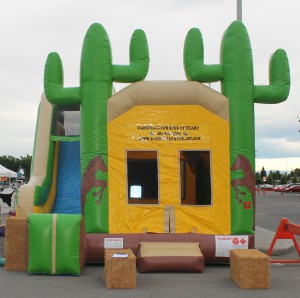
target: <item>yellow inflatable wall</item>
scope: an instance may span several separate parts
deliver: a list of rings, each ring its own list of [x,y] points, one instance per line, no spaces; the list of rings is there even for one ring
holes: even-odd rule
[[[108,123],[108,142],[109,158],[108,162],[109,182],[109,233],[140,233],[144,232],[159,233],[184,233],[195,232],[207,234],[230,234],[230,181],[229,158],[229,122],[198,105],[141,105],[131,108]],[[155,199],[139,197],[131,198],[128,182],[129,159],[135,158],[142,161],[144,156],[147,160],[156,159],[158,175],[158,193]],[[184,154],[191,159],[199,159],[203,155],[204,167],[208,167],[211,191],[209,197],[209,201],[204,204],[193,201],[189,202],[189,197],[194,197],[193,190],[193,181],[188,177],[193,175],[193,169],[185,168],[185,187],[182,181],[182,166],[184,162]]]

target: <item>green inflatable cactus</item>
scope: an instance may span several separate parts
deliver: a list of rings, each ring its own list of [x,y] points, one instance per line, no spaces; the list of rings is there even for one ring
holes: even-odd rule
[[[83,44],[81,59],[80,82],[80,86],[72,88],[65,88],[63,82],[63,69],[61,59],[57,53],[52,53],[48,56],[45,67],[44,80],[44,88],[47,99],[54,105],[63,107],[80,104],[81,120],[80,126],[81,142],[80,147],[81,155],[82,193],[82,210],[85,215],[86,232],[108,232],[108,199],[107,176],[107,100],[111,97],[113,88],[112,83],[117,82],[129,83],[142,80],[146,77],[149,66],[149,57],[147,40],[143,30],[136,30],[133,34],[130,43],[130,65],[112,65],[112,59],[110,41],[104,28],[99,24],[92,24],[87,32]]]
[[[204,65],[204,52],[202,36],[199,29],[194,28],[189,31],[186,38],[184,48],[184,63],[187,79],[202,82],[212,82],[221,81],[222,93],[229,99],[230,115],[230,154],[231,176],[231,226],[232,234],[245,233],[253,233],[255,212],[255,148],[254,125],[254,103],[263,103],[270,104],[282,102],[288,97],[290,86],[290,79],[288,58],[284,50],[280,49],[273,54],[270,61],[270,84],[266,86],[256,86],[254,83],[252,53],[249,37],[246,29],[241,22],[235,21],[228,28],[223,37],[221,47],[221,60],[220,64],[214,65]]]

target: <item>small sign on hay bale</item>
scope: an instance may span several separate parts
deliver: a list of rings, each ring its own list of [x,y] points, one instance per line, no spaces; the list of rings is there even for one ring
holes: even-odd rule
[[[136,257],[133,253],[131,249],[105,249],[105,282],[107,288],[136,288]]]

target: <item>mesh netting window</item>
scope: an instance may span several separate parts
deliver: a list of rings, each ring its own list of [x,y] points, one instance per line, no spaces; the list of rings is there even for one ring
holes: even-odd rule
[[[80,106],[78,105],[79,106],[65,107],[55,107],[53,111],[52,128],[52,135],[59,136],[76,136],[80,135]]]

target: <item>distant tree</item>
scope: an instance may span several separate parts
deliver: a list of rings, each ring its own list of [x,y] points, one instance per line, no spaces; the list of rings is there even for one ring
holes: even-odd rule
[[[278,170],[277,170],[273,172],[273,177],[274,181],[277,180],[279,180],[280,182],[282,175],[282,173]]]
[[[2,155],[4,156],[0,156],[0,164],[10,170],[17,172],[18,170],[18,158],[16,158],[12,156]]]
[[[290,174],[291,176],[296,177],[300,177],[300,169],[299,168],[295,168],[297,169],[292,170]]]
[[[295,172],[297,177],[300,177],[300,168],[296,168],[295,170],[294,168],[294,172]]]
[[[24,170],[25,176],[28,180],[30,178],[30,174],[31,164],[32,157],[31,156],[27,154],[26,156],[18,158],[12,156],[8,156],[6,155],[0,156],[0,164],[5,167],[15,172],[18,172],[20,167]]]
[[[280,183],[282,184],[286,184],[288,180],[288,178],[287,174],[285,174],[281,176]]]
[[[294,169],[293,173],[294,171],[294,176],[295,176],[297,181],[295,182],[300,182],[300,168],[298,168]]]
[[[274,183],[274,175],[273,171],[270,171],[268,176],[267,177],[266,183],[269,184],[273,185]]]
[[[262,180],[260,176],[260,173],[258,172],[257,171],[255,175],[256,181],[256,185],[258,185],[262,184]]]
[[[264,166],[263,166],[260,173],[261,177],[262,178],[267,176]]]

